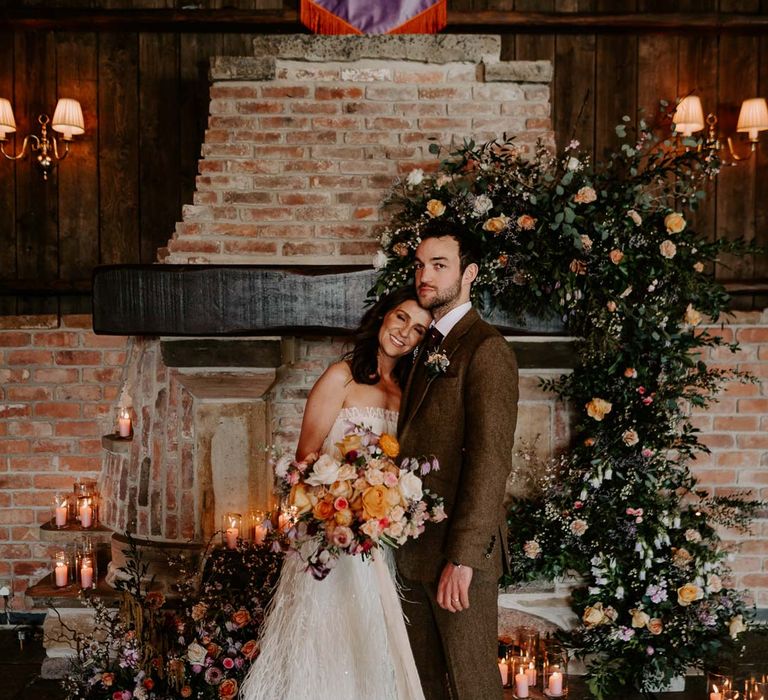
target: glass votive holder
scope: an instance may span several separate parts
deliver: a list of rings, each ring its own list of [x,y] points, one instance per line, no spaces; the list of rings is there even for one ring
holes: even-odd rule
[[[745,700],[768,700],[768,674],[757,674],[753,673],[745,680],[745,691],[744,696]]]
[[[66,587],[69,583],[69,573],[70,567],[69,558],[65,550],[60,550],[55,553],[54,560],[54,583],[57,588],[61,588]]]
[[[118,413],[118,436],[121,438],[130,438],[132,434],[132,426],[130,413],[127,408],[121,408]]]
[[[52,500],[52,524],[59,529],[66,527],[69,515],[69,497],[65,494],[56,493]]]
[[[513,697],[517,699],[523,700],[531,697],[531,692],[535,685],[535,681],[531,683],[532,676],[529,671],[531,662],[530,657],[523,655],[517,655],[511,658],[510,669],[510,685],[513,689]]]
[[[95,588],[95,571],[94,560],[90,557],[84,556],[81,562],[80,569],[80,585],[82,589],[86,589]]]
[[[530,657],[536,657],[539,652],[539,632],[536,628],[530,627],[521,627],[518,631],[518,643],[520,651],[520,654]]]
[[[249,511],[248,520],[248,540],[255,545],[262,545],[265,541],[268,529],[266,523],[266,515],[262,510]]]
[[[564,697],[568,695],[568,687],[567,664],[568,660],[567,653],[560,648],[551,648],[544,651],[544,660],[542,670],[542,687],[543,693],[546,697],[555,698]]]
[[[298,508],[292,505],[284,504],[281,506],[280,513],[278,517],[278,528],[280,532],[288,532],[294,525],[296,521],[298,513]]]
[[[730,675],[717,671],[707,671],[707,679],[706,698],[709,700],[731,700],[733,697],[733,692],[734,686],[733,679]]]
[[[242,519],[240,513],[225,513],[223,517],[222,531],[223,539],[223,545],[228,549],[232,550],[236,549],[238,540],[241,536],[242,526]]]
[[[94,526],[95,522],[95,510],[92,496],[86,497],[79,497],[78,502],[77,517],[80,523],[80,527],[84,529],[88,529]]]

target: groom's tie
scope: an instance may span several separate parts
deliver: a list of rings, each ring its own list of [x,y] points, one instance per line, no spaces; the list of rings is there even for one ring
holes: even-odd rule
[[[434,352],[440,345],[443,339],[443,334],[439,331],[435,325],[432,325],[429,329],[425,342],[425,351],[428,353]]]

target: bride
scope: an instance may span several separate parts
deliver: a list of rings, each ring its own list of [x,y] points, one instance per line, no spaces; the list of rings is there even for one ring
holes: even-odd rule
[[[424,700],[406,631],[389,552],[375,549],[372,559],[343,555],[325,580],[316,582],[297,553],[286,558],[261,638],[261,651],[244,682],[240,697],[246,700]],[[412,288],[401,288],[378,301],[364,316],[354,338],[354,347],[342,360],[330,366],[315,384],[307,401],[296,456],[299,461],[314,453],[341,457],[335,443],[340,441],[351,424],[363,424],[375,432],[395,435],[402,388],[411,365],[411,353],[422,340],[431,321],[430,312],[420,307]]]

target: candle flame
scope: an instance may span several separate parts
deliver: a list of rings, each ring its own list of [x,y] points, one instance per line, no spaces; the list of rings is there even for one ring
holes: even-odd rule
[[[713,692],[715,693],[719,693],[717,685],[713,683]]]

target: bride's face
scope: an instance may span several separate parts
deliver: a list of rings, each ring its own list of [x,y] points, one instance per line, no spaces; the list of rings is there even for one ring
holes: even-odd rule
[[[389,357],[398,358],[412,351],[422,340],[432,319],[431,313],[412,300],[407,300],[388,312],[383,319],[378,338],[381,351]]]

